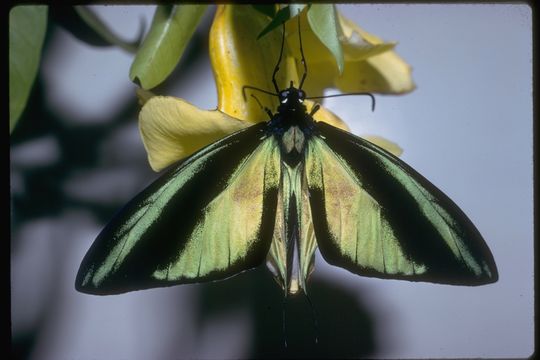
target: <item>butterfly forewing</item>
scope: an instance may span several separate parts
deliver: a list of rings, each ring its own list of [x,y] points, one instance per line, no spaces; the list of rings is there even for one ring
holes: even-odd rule
[[[306,153],[306,169],[315,233],[321,253],[328,262],[365,276],[468,285],[484,284],[496,281],[498,276],[493,257],[477,229],[461,210],[445,195],[426,179],[402,161],[372,143],[324,123],[317,123],[318,135],[310,139]]]
[[[226,278],[239,272],[256,266],[263,262],[270,246],[273,231],[280,174],[279,150],[274,138],[263,136],[264,123],[246,129],[210,145],[170,170],[125,206],[99,235],[81,264],[76,284],[78,290],[98,294],[111,294],[153,287]]]

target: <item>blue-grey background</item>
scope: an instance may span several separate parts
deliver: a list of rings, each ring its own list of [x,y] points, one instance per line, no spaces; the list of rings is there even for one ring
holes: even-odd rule
[[[348,348],[353,356],[394,358],[443,357],[524,357],[533,353],[533,263],[532,14],[528,5],[339,5],[338,9],[365,29],[387,40],[399,41],[396,51],[412,66],[417,90],[404,96],[377,96],[377,110],[371,114],[367,99],[353,97],[328,99],[325,104],[344,119],[357,135],[381,135],[399,144],[404,150],[402,158],[438,186],[464,210],[482,233],[494,255],[501,277],[497,283],[480,287],[461,287],[364,278],[326,264],[318,254],[313,281],[312,300],[320,320],[321,355],[336,354]],[[51,23],[39,77],[27,112],[11,138],[12,248],[12,324],[14,349],[18,358],[41,359],[129,359],[238,358],[295,351],[295,343],[309,348],[312,338],[310,315],[287,314],[290,350],[278,350],[282,343],[280,294],[265,270],[249,272],[219,283],[187,285],[105,297],[83,295],[73,290],[74,278],[83,255],[113,212],[156,177],[149,169],[137,129],[135,87],[127,78],[132,55],[113,47],[91,47]],[[202,108],[216,107],[216,94],[207,54],[207,37],[213,9],[206,16],[173,79],[159,89],[162,93],[182,97]],[[148,27],[155,7],[99,6],[94,8],[117,33],[130,40],[136,36],[143,17]]]

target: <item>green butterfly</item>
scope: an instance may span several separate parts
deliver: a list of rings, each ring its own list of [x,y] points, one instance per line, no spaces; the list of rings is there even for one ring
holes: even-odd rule
[[[279,91],[275,78],[279,66],[275,66],[273,81],[276,93],[261,91],[279,97],[280,104],[275,115],[268,110],[270,120],[239,131],[204,148],[173,167],[127,204],[101,232],[83,260],[76,281],[77,291],[105,295],[156,287],[224,279],[265,263],[287,295],[306,290],[307,282],[312,271],[317,247],[327,262],[363,276],[464,285],[480,285],[497,281],[498,275],[493,256],[477,229],[457,205],[426,179],[398,158],[372,143],[325,123],[315,122],[312,116],[317,108],[308,113],[303,103],[306,95],[302,88],[307,71],[298,86]]]

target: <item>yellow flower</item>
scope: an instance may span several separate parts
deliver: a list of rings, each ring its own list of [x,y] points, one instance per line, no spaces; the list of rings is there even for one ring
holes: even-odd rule
[[[331,53],[316,38],[312,31],[309,31],[309,25],[306,20],[305,12],[302,12],[302,41],[310,46],[304,45],[305,56],[309,61],[309,71],[317,76],[307,76],[303,89],[312,96],[322,94],[325,88],[338,88],[342,93],[365,92],[385,94],[402,94],[412,91],[415,87],[411,75],[411,67],[400,58],[393,50],[396,44],[395,42],[385,42],[376,36],[365,31],[353,22],[338,13],[340,40],[344,55],[344,66],[343,73],[339,74],[335,61]],[[298,36],[294,36],[295,22],[290,21],[287,27],[289,35],[287,40],[292,49],[299,48]]]
[[[139,115],[139,124],[142,137],[152,169],[158,171],[198,150],[202,147],[227,135],[255,123],[268,120],[268,116],[258,103],[250,97],[244,99],[242,88],[247,85],[273,92],[272,75],[281,45],[281,35],[279,31],[272,31],[257,41],[257,36],[269,22],[268,17],[246,5],[218,5],[210,33],[210,56],[218,94],[218,105],[216,110],[201,110],[181,99],[163,96],[152,97],[146,101]],[[309,96],[321,96],[326,88],[335,87],[345,92],[362,92],[401,94],[414,89],[409,66],[392,50],[396,43],[386,43],[361,29],[339,14],[339,38],[344,54],[344,73],[339,74],[334,58],[309,28],[305,10],[301,13],[302,41],[309,72],[303,88]],[[304,68],[299,61],[297,21],[288,21],[286,28],[286,41],[283,58],[276,79],[280,90],[288,87],[291,80],[297,87]],[[322,107],[314,116],[316,121],[323,121],[348,131],[347,125],[333,113]],[[247,91],[247,95],[254,94],[264,107],[274,110],[278,104],[277,97],[258,92]],[[365,137],[395,154],[400,154],[402,149],[387,140],[375,137]],[[314,104],[306,99],[305,103],[309,111]]]

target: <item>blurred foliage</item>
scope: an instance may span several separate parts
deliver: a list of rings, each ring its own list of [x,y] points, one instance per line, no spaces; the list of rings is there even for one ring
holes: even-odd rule
[[[61,25],[74,36],[80,40],[90,45],[97,46],[116,46],[128,52],[132,53],[136,52],[142,40],[144,33],[144,25],[142,22],[136,40],[130,42],[121,38],[110,29],[99,17],[91,7],[83,6],[74,6],[72,7],[57,7],[51,8],[51,15],[57,23]]]
[[[48,8],[45,6],[18,6],[11,9],[9,16],[9,92],[10,132],[13,130],[25,107],[36,76],[38,71],[45,34],[47,26],[47,14]]]

